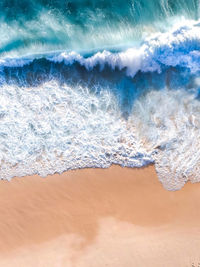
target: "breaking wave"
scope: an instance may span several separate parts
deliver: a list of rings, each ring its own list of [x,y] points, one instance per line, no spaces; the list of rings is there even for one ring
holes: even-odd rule
[[[173,190],[180,189],[189,179],[193,182],[200,181],[200,74],[200,22],[198,18],[198,1],[162,1],[130,1],[125,10],[129,19],[123,21],[120,1],[112,1],[111,6],[106,5],[106,1],[92,1],[100,17],[95,17],[90,4],[77,1],[68,3],[67,12],[63,1],[53,1],[49,4],[45,1],[35,1],[35,7],[30,3],[28,7],[30,14],[26,14],[24,5],[19,5],[19,16],[11,12],[7,1],[1,1],[0,6],[6,7],[0,28],[1,38],[0,49],[0,179],[9,179],[15,176],[38,174],[42,176],[71,169],[90,167],[108,168],[112,163],[130,167],[140,167],[154,163],[160,180],[166,189]],[[44,14],[46,16],[40,32],[36,29],[39,24],[34,24],[35,18],[41,19]],[[16,27],[20,28],[18,42],[14,34]],[[5,28],[11,29],[9,36],[5,36]],[[81,16],[79,5],[83,7]],[[149,15],[154,9],[153,18]],[[83,14],[87,15],[84,23]],[[40,38],[43,30],[43,39]]]

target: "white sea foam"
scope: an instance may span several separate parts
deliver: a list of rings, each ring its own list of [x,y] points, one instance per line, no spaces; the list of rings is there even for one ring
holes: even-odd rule
[[[152,91],[145,96],[136,101],[132,118],[133,123],[137,129],[138,139],[143,139],[144,148],[152,153],[159,179],[163,183],[164,187],[170,190],[175,190],[179,189],[184,185],[186,181],[190,180],[194,182],[200,181],[200,109],[200,104],[199,100],[196,100],[194,95],[187,92],[183,90],[171,91],[173,90]]]
[[[43,176],[57,172],[61,173],[66,170],[88,167],[109,167],[112,163],[132,167],[140,167],[155,162],[156,169],[160,180],[166,189],[173,190],[180,189],[188,179],[194,182],[200,181],[200,136],[199,132],[200,126],[200,102],[196,100],[194,95],[183,90],[170,90],[152,91],[136,100],[132,112],[127,120],[123,119],[116,98],[110,91],[104,88],[99,95],[92,94],[85,88],[78,86],[73,88],[65,85],[60,86],[57,82],[51,81],[39,87],[27,88],[6,85],[1,87],[0,110],[0,158],[1,162],[0,175],[1,179],[9,179],[15,176],[22,176],[37,173]]]
[[[100,96],[91,95],[86,88],[79,86],[72,88],[68,86],[61,86],[57,83],[52,81],[42,85],[41,87],[27,88],[6,85],[1,87],[0,110],[0,159],[1,163],[0,176],[3,179],[9,179],[15,176],[21,176],[29,174],[37,173],[43,176],[57,172],[63,172],[64,170],[88,167],[107,167],[114,163],[126,166],[139,167],[152,161],[150,157],[150,153],[146,153],[140,146],[134,135],[134,128],[122,118],[114,96],[107,89],[103,90]]]

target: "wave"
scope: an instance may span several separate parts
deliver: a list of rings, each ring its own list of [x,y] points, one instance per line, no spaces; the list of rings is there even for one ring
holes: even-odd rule
[[[0,105],[0,179],[9,179],[15,176],[23,176],[37,173],[42,176],[71,169],[90,167],[98,167],[105,168],[113,164],[131,167],[140,167],[154,163],[160,180],[166,189],[173,190],[180,189],[188,179],[193,182],[200,181],[199,170],[200,155],[199,151],[200,105],[200,21],[182,19],[180,23],[173,26],[170,30],[157,32],[140,41],[140,45],[134,43],[131,48],[115,48],[108,50],[79,52],[70,50],[31,54],[21,57],[14,57],[7,53],[0,57],[0,88],[1,92]],[[170,16],[175,13],[169,3],[167,11]],[[196,2],[188,1],[184,5],[189,5]],[[158,1],[159,5],[168,2]]]
[[[132,48],[120,53],[112,53],[108,51],[99,52],[92,56],[85,58],[76,52],[62,53],[49,59],[55,62],[59,62],[63,61],[67,64],[71,65],[76,62],[90,70],[99,64],[101,70],[107,65],[113,69],[117,68],[120,70],[126,68],[126,74],[132,77],[139,71],[146,72],[155,72],[153,71],[161,72],[162,66],[177,66],[189,68],[193,72],[199,71],[200,67],[200,38],[199,34],[200,30],[200,21],[196,22],[187,21],[185,24],[166,33],[155,34],[157,35],[150,38],[145,41],[139,49]]]
[[[104,1],[95,0],[83,1],[78,0],[74,1],[40,0],[32,1],[26,0],[20,1],[14,0],[10,1],[6,0],[0,2],[0,55],[5,56],[21,56],[31,52],[33,53],[60,50],[72,50],[79,51],[83,49],[94,49],[106,47],[112,47],[119,44],[125,46],[129,46],[134,43],[138,43],[151,33],[160,31],[164,32],[168,31],[173,24],[178,23],[184,18],[196,20],[199,16],[199,0],[172,0],[139,0],[141,1],[127,0],[125,4],[123,0]]]
[[[109,66],[113,70],[117,68],[120,70],[126,69],[126,75],[133,77],[138,71],[147,72],[161,72],[163,67],[174,67],[178,66],[190,69],[193,72],[198,72],[200,68],[200,34],[199,36],[200,28],[200,21],[185,21],[180,25],[175,27],[167,33],[156,33],[153,37],[147,38],[139,48],[130,48],[125,51],[115,53],[105,50],[101,52],[98,52],[91,56],[86,55],[86,56],[80,54],[74,51],[70,52],[53,53],[44,55],[45,54],[32,55],[20,58],[4,58],[0,59],[0,67],[21,67],[43,57],[50,61],[57,63],[63,62],[67,65],[71,65],[77,63],[89,70],[99,66],[100,70],[103,70],[105,66]]]

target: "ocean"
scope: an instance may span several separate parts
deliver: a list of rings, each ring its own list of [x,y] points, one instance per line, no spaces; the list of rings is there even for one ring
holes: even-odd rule
[[[37,174],[45,177],[49,174],[60,173],[67,170],[91,167],[96,168],[106,168],[113,164],[129,167],[141,167],[151,164],[155,164],[158,177],[167,190],[178,190],[189,180],[193,182],[200,182],[200,0],[112,0],[76,0],[72,1],[56,0],[0,0],[0,6],[0,162],[0,178],[9,180],[13,177]]]

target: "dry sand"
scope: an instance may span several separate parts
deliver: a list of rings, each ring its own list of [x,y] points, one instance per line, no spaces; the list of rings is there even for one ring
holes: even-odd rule
[[[108,169],[87,169],[67,172],[60,175],[55,175],[44,178],[34,176],[14,179],[10,182],[0,180],[0,267],[8,266],[21,267],[117,267],[169,267],[200,266],[200,184],[186,184],[182,190],[175,192],[166,191],[157,179],[154,166],[141,169],[130,169],[113,166]]]

